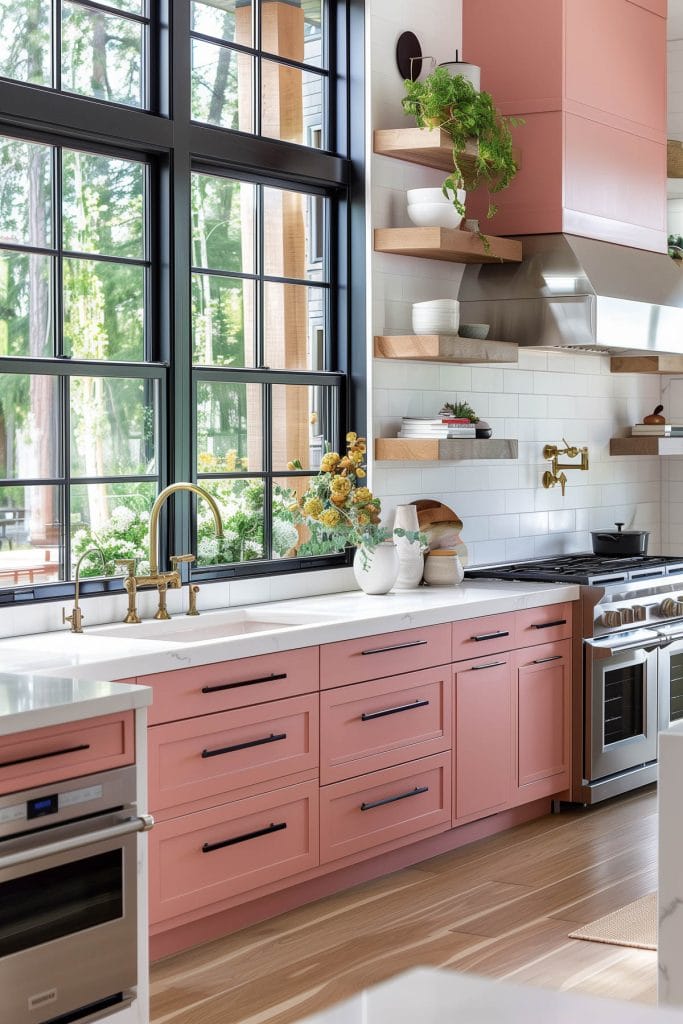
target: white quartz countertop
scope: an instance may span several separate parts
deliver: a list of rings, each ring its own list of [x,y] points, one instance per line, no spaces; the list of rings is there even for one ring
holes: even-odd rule
[[[44,675],[62,675],[73,678],[118,679],[322,644],[377,634],[579,599],[579,587],[572,585],[505,581],[473,580],[454,587],[396,591],[384,596],[371,596],[355,591],[202,613],[196,620],[179,614],[171,623],[144,622],[140,625],[95,626],[76,636],[67,630],[0,640],[0,671],[22,673],[39,671]],[[221,616],[241,613],[266,624],[266,628],[224,636],[220,635]],[[207,638],[193,639],[191,633],[204,633]]]
[[[152,691],[150,687],[128,684],[27,674],[0,673],[0,737],[29,730],[142,708],[151,703]]]
[[[428,1024],[566,1024],[589,1021],[607,1024],[681,1024],[681,1012],[634,1003],[512,984],[443,970],[417,969],[400,975],[386,983],[366,990],[346,1001],[305,1019],[301,1024]]]

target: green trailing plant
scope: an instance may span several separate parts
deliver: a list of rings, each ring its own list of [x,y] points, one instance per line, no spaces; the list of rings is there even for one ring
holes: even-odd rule
[[[467,419],[474,424],[479,421],[479,416],[467,402],[462,401],[451,403],[445,403],[440,411],[439,415],[462,419]]]
[[[672,234],[668,236],[668,253],[671,258],[675,260],[683,260],[683,237],[679,235],[674,235]]]
[[[452,140],[453,170],[443,182],[444,195],[451,197],[458,212],[464,216],[464,206],[457,198],[457,190],[474,191],[482,186],[487,189],[488,197],[487,217],[492,218],[498,210],[493,196],[509,186],[519,169],[513,153],[511,128],[523,123],[522,119],[504,116],[497,111],[491,95],[486,92],[478,92],[471,83],[460,75],[452,76],[446,68],[437,67],[422,81],[404,81],[405,93],[402,103],[404,113],[414,117],[419,128],[442,128]],[[476,139],[479,153],[474,160],[465,162],[462,156],[470,139]]]

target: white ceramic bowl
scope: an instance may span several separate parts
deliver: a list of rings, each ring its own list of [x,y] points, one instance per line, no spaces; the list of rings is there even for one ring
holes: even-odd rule
[[[448,334],[457,335],[459,327],[459,308],[447,309],[435,311],[422,311],[413,307],[412,314],[413,333],[417,335]]]
[[[432,203],[415,203],[409,205],[407,209],[409,219],[418,227],[439,227],[455,229],[460,228],[463,218],[452,204]]]
[[[452,195],[444,195],[441,187],[436,188],[425,188],[411,189],[407,190],[407,201],[409,206],[420,203],[443,203],[452,205]],[[459,189],[457,193],[458,200],[464,207],[467,193],[464,189]]]

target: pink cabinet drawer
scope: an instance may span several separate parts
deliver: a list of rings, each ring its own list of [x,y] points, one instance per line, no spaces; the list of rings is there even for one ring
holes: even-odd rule
[[[516,647],[524,648],[534,645],[547,643],[568,638],[572,636],[572,602],[567,602],[520,611],[516,613]]]
[[[233,802],[158,823],[150,834],[150,917],[153,924],[216,904],[315,867],[318,863],[318,783],[309,782],[245,800]]]
[[[356,682],[383,677],[448,663],[451,659],[450,624],[392,632],[325,645],[320,648],[321,688],[330,688]]]
[[[149,724],[157,724],[215,712],[223,711],[315,691],[319,689],[318,647],[265,655],[174,671],[138,677],[138,681],[154,688],[153,703],[149,710]]]
[[[109,715],[17,734],[0,739],[0,794],[10,793],[18,790],[103,771],[134,763],[135,757],[134,734],[134,715],[132,711],[116,715]]]
[[[515,647],[515,612],[498,614],[457,621],[452,624],[453,661],[471,659],[511,650]]]
[[[364,851],[440,826],[449,827],[451,818],[451,754],[446,752],[373,773],[369,776],[339,783],[323,788],[320,793],[320,826],[321,842],[320,859],[322,863],[360,854]]]
[[[283,779],[296,773],[317,768],[318,758],[318,693],[153,727],[148,730],[150,805],[153,812],[200,799],[222,795],[235,800],[238,791],[246,787]]]
[[[451,745],[451,670],[449,665],[327,691],[321,693],[321,784],[327,784],[449,749]]]

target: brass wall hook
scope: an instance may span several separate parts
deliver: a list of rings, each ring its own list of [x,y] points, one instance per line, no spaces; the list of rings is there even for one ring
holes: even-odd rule
[[[564,447],[556,445],[546,444],[543,449],[543,457],[551,461],[551,469],[544,472],[542,482],[544,488],[548,489],[560,483],[562,495],[564,498],[567,479],[565,470],[576,470],[587,471],[589,467],[589,454],[587,445],[583,447],[571,446],[563,437]],[[563,454],[572,459],[580,456],[580,463],[560,463],[559,459]]]

